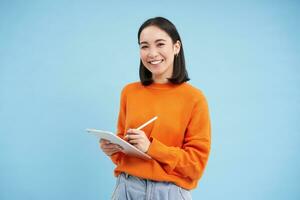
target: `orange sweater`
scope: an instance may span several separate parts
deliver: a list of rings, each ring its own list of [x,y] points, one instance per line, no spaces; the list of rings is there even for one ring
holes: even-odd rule
[[[207,102],[202,92],[187,83],[176,85],[170,83],[164,84],[154,83],[148,86],[144,86],[139,82],[129,84],[122,89],[117,131],[117,135],[122,138],[129,128],[136,128],[154,116],[158,116],[158,119],[144,128],[143,130],[151,142],[149,149],[146,153],[152,157],[152,160],[144,160],[119,152],[111,156],[112,161],[117,165],[114,171],[116,177],[123,172],[139,177],[159,181],[169,181],[186,189],[194,189],[202,175],[207,162],[210,149],[210,123]]]

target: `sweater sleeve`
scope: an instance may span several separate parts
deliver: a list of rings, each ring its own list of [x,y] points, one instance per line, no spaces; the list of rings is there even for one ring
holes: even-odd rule
[[[117,136],[121,138],[125,137],[124,136],[125,125],[126,113],[126,100],[125,89],[123,89],[121,93],[120,104],[118,119],[117,126]],[[114,164],[118,165],[119,161],[124,155],[124,153],[122,152],[118,152],[110,156],[111,159]]]
[[[147,152],[152,158],[159,162],[164,169],[168,174],[172,174],[193,180],[198,180],[202,175],[205,168],[210,150],[211,137],[210,132],[210,121],[209,117],[208,106],[205,98],[203,97],[196,103],[193,109],[190,120],[187,127],[183,143],[182,148],[178,147],[167,146],[155,138],[151,137],[150,139],[151,143],[149,148]]]

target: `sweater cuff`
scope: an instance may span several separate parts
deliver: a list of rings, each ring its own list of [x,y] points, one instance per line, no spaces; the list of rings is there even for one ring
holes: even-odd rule
[[[172,149],[174,148],[169,147],[162,143],[158,140],[154,138],[150,138],[151,143],[147,152],[147,154],[153,158],[154,159],[161,162],[175,161],[177,160],[177,153]]]

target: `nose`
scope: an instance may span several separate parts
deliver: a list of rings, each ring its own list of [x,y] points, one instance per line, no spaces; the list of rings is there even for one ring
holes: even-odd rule
[[[148,57],[150,58],[154,58],[159,55],[158,54],[158,53],[155,48],[150,48],[148,53]]]

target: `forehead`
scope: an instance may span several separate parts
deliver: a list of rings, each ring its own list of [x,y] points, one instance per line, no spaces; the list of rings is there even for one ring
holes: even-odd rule
[[[159,39],[163,39],[167,41],[171,41],[171,39],[169,35],[166,32],[159,28],[155,26],[149,26],[142,30],[142,31],[140,35],[140,42],[146,42],[151,43],[149,42],[154,42]]]

